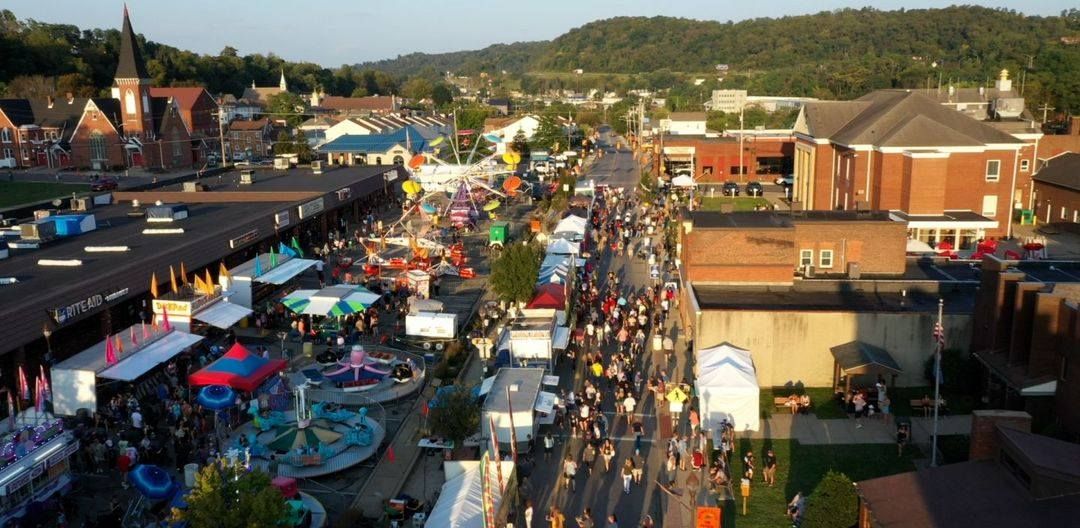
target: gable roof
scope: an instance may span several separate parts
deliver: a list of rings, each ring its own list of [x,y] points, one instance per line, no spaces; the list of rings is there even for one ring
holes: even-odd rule
[[[672,121],[678,121],[682,122],[691,121],[706,121],[708,115],[704,112],[673,112],[669,114],[668,119]]]
[[[261,118],[256,120],[235,120],[229,123],[229,131],[255,131],[263,129],[269,125],[269,119],[265,118]]]
[[[245,100],[250,103],[258,105],[264,105],[268,103],[268,99],[273,96],[288,91],[284,90],[277,86],[272,87],[246,87],[239,100]]]
[[[998,432],[1002,435],[1005,442],[1016,447],[1015,452],[1028,460],[1034,468],[1040,472],[1048,472],[1075,482],[1080,482],[1080,448],[1074,444],[1046,436],[1027,432],[1009,427],[998,427]]]
[[[153,97],[172,97],[180,110],[187,111],[192,110],[200,98],[205,94],[216,105],[213,97],[202,87],[170,87],[164,88],[150,87],[150,95]]]
[[[860,341],[852,341],[831,348],[830,350],[835,360],[844,371],[857,371],[861,372],[868,368],[877,367],[899,373],[903,370],[888,351],[880,347]]]
[[[1080,191],[1080,153],[1068,152],[1050,159],[1046,163],[1033,177],[1034,180],[1040,182],[1068,188],[1076,191]]]
[[[118,66],[115,74],[115,79],[149,79],[137,40],[131,25],[126,5],[124,10]]]
[[[408,144],[413,152],[418,152],[424,150],[428,144],[424,133],[417,128],[409,125],[390,132],[381,134],[359,135],[350,134],[341,136],[321,146],[319,151],[328,152],[361,152],[374,153],[385,152],[398,145],[404,146]]]
[[[26,99],[0,99],[0,110],[12,123],[16,127],[35,123],[35,115],[30,105],[30,101]]]
[[[922,93],[904,90],[877,90],[851,102],[811,102],[804,105],[805,122],[808,135],[841,144],[904,147],[980,146],[990,144],[1018,144],[1022,142],[1011,135],[942,105]]]
[[[89,101],[93,103],[97,108],[110,122],[117,130],[118,132],[122,132],[123,125],[120,100],[111,98],[91,98]]]

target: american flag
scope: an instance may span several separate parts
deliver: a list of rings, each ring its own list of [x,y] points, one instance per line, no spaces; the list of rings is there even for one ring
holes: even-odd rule
[[[933,335],[935,341],[939,347],[944,347],[945,343],[945,338],[944,329],[939,320],[934,326]]]

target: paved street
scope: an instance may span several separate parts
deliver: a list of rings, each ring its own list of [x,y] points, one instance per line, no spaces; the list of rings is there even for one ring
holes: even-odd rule
[[[630,150],[609,150],[600,158],[595,160],[588,170],[588,175],[594,178],[598,184],[627,188],[633,188],[640,180],[640,169]]]

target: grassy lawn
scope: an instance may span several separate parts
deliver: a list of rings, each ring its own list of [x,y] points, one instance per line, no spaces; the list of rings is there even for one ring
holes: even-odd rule
[[[755,472],[747,516],[742,516],[742,498],[724,505],[724,527],[772,528],[790,526],[786,513],[786,505],[797,492],[811,493],[823,475],[830,469],[842,472],[855,481],[906,472],[915,469],[912,459],[923,456],[914,446],[907,446],[904,457],[898,457],[895,445],[890,444],[850,445],[803,445],[793,440],[741,440],[734,454],[738,459],[732,466],[733,473],[742,474],[741,454],[753,449],[759,468]],[[775,487],[766,487],[761,480],[760,469],[765,450],[771,448],[779,459]],[[733,492],[739,494],[738,479]]]
[[[89,185],[83,184],[65,184],[30,182],[14,182],[0,181],[0,207],[8,207],[41,201],[57,197],[70,197],[71,192],[84,192],[89,190]]]
[[[933,398],[933,387],[906,387],[904,388],[889,388],[887,392],[891,401],[891,412],[897,416],[924,416],[921,408],[913,410],[910,404],[911,399],[922,399],[924,395]],[[942,389],[941,394],[947,405],[947,412],[954,415],[969,414],[974,410],[980,408],[980,403],[977,396],[954,393]]]
[[[785,397],[793,393],[801,395],[806,394],[810,396],[811,402],[811,409],[815,416],[821,419],[847,418],[847,414],[843,410],[836,402],[833,397],[833,390],[829,387],[813,387],[801,388],[773,387],[771,388],[762,388],[760,392],[760,407],[763,419],[769,417],[774,413],[781,412],[791,412],[786,409],[777,409],[774,404],[774,397]]]
[[[701,210],[712,211],[719,211],[721,208],[721,204],[728,203],[734,203],[734,211],[753,211],[756,206],[768,206],[769,202],[765,198],[745,196],[747,197],[703,197],[701,203]]]

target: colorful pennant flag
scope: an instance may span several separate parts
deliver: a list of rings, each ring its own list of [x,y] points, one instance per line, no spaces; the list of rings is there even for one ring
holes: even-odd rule
[[[495,421],[493,415],[489,415],[489,422],[490,444],[491,452],[497,465],[497,471],[499,487],[500,490],[504,489],[504,483],[502,471],[501,460],[498,437]]]
[[[194,288],[197,292],[201,293],[205,293],[205,287],[202,278],[197,274],[195,274],[194,279]]]
[[[386,459],[390,462],[392,463],[396,461],[396,457],[393,448],[392,444],[388,446],[386,453]]]
[[[223,261],[221,261],[219,265],[219,278],[223,276],[229,278],[231,278],[231,276]]]
[[[9,417],[9,424],[12,429],[15,427],[15,421],[16,415],[14,403],[12,398],[11,391],[7,391],[7,405]]]
[[[148,340],[150,336],[149,335],[145,321],[141,323],[142,337],[142,338],[144,342]]]
[[[44,388],[46,399],[51,401],[52,397],[51,386],[46,376],[43,365],[39,365],[41,382],[42,382]]]
[[[173,266],[170,265],[169,271],[170,273],[170,284],[172,293],[176,294],[178,291],[178,287],[174,270]]]
[[[171,331],[171,326],[168,317],[167,310],[163,305],[162,310],[162,328],[167,332]]]
[[[207,288],[207,294],[212,296],[215,292],[215,288],[213,279],[210,272],[208,268],[205,271],[205,277],[204,282]]]
[[[133,348],[138,346],[138,342],[137,340],[134,326],[130,327],[130,340],[132,344]]]
[[[254,263],[253,278],[260,277],[263,273],[260,256],[256,255]]]
[[[39,382],[35,388],[35,409],[38,413],[42,413],[44,410],[44,401],[41,384]]]
[[[301,248],[297,238],[295,236],[291,238],[290,244],[300,258],[304,258],[304,254]]]
[[[156,273],[152,273],[150,285],[150,292],[153,298],[157,299],[159,295],[158,287],[158,283],[156,277]]]
[[[506,387],[506,395],[508,408],[508,412],[510,420],[510,426],[511,438],[510,442],[511,452],[511,460],[517,463],[517,441],[516,432],[513,419],[513,411],[511,401],[511,396],[509,387]]]
[[[275,251],[275,247],[271,246],[269,255],[270,263],[270,267],[272,268],[276,267],[278,263],[277,254]]]
[[[106,348],[105,352],[107,365],[113,365],[117,363],[117,358],[112,339],[111,340],[108,336],[105,341],[106,341]]]
[[[124,351],[123,348],[122,342],[119,336],[120,335],[115,335],[114,337],[116,344],[116,351],[117,355],[122,355]]]
[[[494,517],[494,497],[492,489],[493,485],[491,481],[490,470],[492,462],[489,458],[489,454],[485,451],[481,462],[482,484],[482,496],[483,524],[484,528],[496,528]],[[501,464],[497,459],[494,463],[501,468]]]
[[[180,280],[182,285],[188,285],[188,280],[186,272],[185,265],[183,261],[181,261],[180,266]]]
[[[30,396],[30,391],[27,379],[24,371],[23,366],[20,365],[18,369],[18,387],[21,400],[29,400]]]

